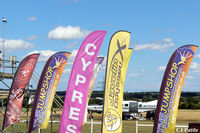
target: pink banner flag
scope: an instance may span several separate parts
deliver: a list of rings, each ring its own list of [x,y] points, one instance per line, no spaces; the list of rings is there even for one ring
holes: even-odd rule
[[[39,54],[33,54],[24,58],[21,62],[16,73],[15,74],[9,94],[6,108],[4,118],[2,130],[4,130],[10,125],[15,123],[19,121],[20,119],[21,110],[24,96],[24,91],[30,80],[39,56]]]
[[[102,43],[106,33],[106,31],[95,31],[90,34],[87,37],[83,42],[79,50],[75,59],[71,73],[71,74],[68,85],[64,104],[63,109],[60,126],[60,133],[81,133],[81,130],[84,118],[85,111],[87,100],[89,84],[92,76],[95,63]]]

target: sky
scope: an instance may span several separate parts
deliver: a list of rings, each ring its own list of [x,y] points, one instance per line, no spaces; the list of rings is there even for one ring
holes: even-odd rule
[[[47,59],[56,52],[65,51],[72,53],[63,73],[57,90],[61,91],[66,90],[71,70],[76,54],[84,39],[90,32],[97,30],[103,30],[107,31],[106,35],[99,53],[99,56],[107,57],[107,53],[110,39],[114,33],[120,30],[126,30],[131,32],[130,46],[133,50],[128,67],[125,83],[124,91],[132,92],[155,91],[159,92],[166,65],[174,51],[181,46],[188,44],[193,44],[198,46],[200,41],[200,7],[200,0],[169,0],[165,1],[157,0],[86,0],[18,0],[0,0],[0,18],[6,18],[7,23],[0,22],[0,48],[3,49],[3,31],[5,31],[5,43],[4,43],[6,59],[9,59],[9,56],[17,56],[17,60],[20,61],[26,56],[31,53],[39,53],[41,54],[34,73],[35,77],[39,78]],[[193,91],[197,92],[200,91],[200,54],[199,49],[197,49],[184,83],[182,91]],[[106,59],[102,66],[96,81],[94,90],[103,90],[105,77]],[[37,80],[31,79],[30,83],[33,85],[33,88],[37,88]],[[10,87],[12,80],[4,80]],[[6,88],[4,84],[0,84],[0,88]]]

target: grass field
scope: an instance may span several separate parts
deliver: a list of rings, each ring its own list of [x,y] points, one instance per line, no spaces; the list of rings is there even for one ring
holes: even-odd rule
[[[192,123],[193,122],[197,123],[198,121],[200,124],[200,110],[179,110],[178,113],[177,121],[177,125],[188,125],[188,123]],[[136,120],[127,120],[123,121],[123,133],[135,133],[136,129]],[[49,123],[48,128],[49,129],[42,130],[41,133],[58,133],[59,131],[59,123],[53,123],[52,126],[54,128],[51,128],[51,123]],[[151,133],[153,128],[154,127],[139,127],[139,133]],[[25,133],[27,130],[27,123],[19,122],[15,124],[22,129]],[[91,127],[91,125],[89,124],[85,124],[82,129],[82,133],[90,133]],[[94,128],[93,133],[100,133],[101,127],[101,125],[99,124],[95,124],[93,128]],[[60,118],[61,111],[60,110],[56,110],[56,115],[54,111],[53,115],[56,117],[52,120],[59,120]],[[101,120],[101,114],[95,114],[94,117],[94,121],[96,122],[100,122]],[[144,121],[139,121],[139,124],[153,124],[153,121],[146,120]],[[14,132],[15,133],[23,133],[15,126],[13,126]],[[22,120],[26,120],[26,114],[24,114],[21,118]],[[6,132],[10,132],[11,130],[9,127],[7,130],[6,128]],[[30,113],[29,111],[29,117],[27,118],[30,118]],[[36,131],[32,133],[36,133],[39,131]],[[179,131],[180,131],[180,129],[176,130]],[[89,119],[88,121],[90,121]],[[177,131],[176,133],[178,133]]]

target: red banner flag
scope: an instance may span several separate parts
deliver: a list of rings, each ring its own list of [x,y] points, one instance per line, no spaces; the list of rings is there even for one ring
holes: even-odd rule
[[[10,125],[19,121],[20,119],[21,110],[23,101],[25,88],[26,88],[30,80],[36,64],[39,57],[39,54],[33,54],[24,58],[19,65],[19,66],[15,74],[9,94],[6,108],[4,118],[2,130],[4,130]]]

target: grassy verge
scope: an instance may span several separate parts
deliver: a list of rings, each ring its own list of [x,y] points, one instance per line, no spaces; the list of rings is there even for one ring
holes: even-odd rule
[[[188,125],[188,123],[197,122],[195,123],[199,122],[200,124],[200,110],[179,110],[178,113],[177,121],[177,125]],[[136,120],[127,120],[123,121],[123,133],[135,133],[136,129]],[[58,133],[59,131],[59,123],[53,123],[52,126],[54,128],[51,128],[51,123],[49,123],[48,128],[44,130],[41,131],[41,133]],[[139,127],[139,133],[151,133],[153,128],[154,127]],[[25,132],[27,131],[27,123],[19,122],[15,124]],[[91,127],[91,125],[89,124],[85,124],[82,129],[82,133],[90,133]],[[60,120],[61,112],[60,110],[56,110],[53,115],[57,117],[54,118],[54,120]],[[94,125],[94,133],[100,133],[101,127],[101,126],[99,123],[98,125]],[[96,121],[100,122],[102,117],[101,114],[95,114],[94,117],[94,121]],[[140,124],[153,124],[153,121],[145,120],[147,121],[139,121]],[[15,125],[14,128],[14,133],[21,133],[21,132]],[[27,119],[26,112],[21,118],[21,120],[25,120]],[[5,131],[9,132],[11,131],[10,127]],[[29,110],[28,118],[30,118],[30,112]],[[39,131],[36,131],[32,133],[36,133]],[[25,110],[24,108],[22,112],[26,111]],[[0,124],[1,126],[1,121]],[[176,130],[179,131],[181,130]],[[177,133],[179,132],[174,132]],[[88,121],[90,121],[89,119]]]

